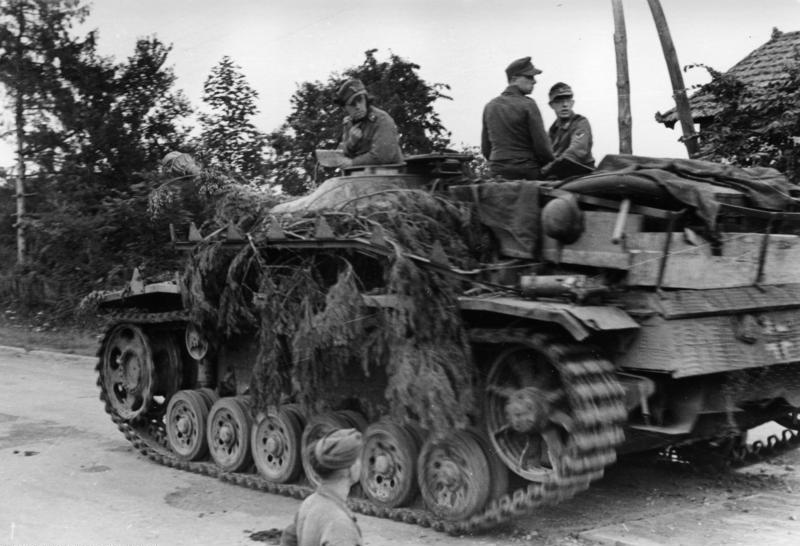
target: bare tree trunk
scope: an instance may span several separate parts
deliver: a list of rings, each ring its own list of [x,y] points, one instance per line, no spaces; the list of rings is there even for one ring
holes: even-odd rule
[[[24,95],[21,88],[17,86],[15,99],[15,122],[17,149],[16,151],[17,167],[16,192],[16,215],[17,265],[25,265],[27,252],[26,243],[25,176],[25,165],[23,153],[25,132],[24,103]],[[17,71],[20,76],[19,81],[22,81],[22,62],[24,51],[23,37],[25,30],[25,16],[21,7],[17,13],[17,18],[19,33],[16,46]]]
[[[628,67],[626,29],[623,8],[621,0],[612,0],[612,4],[615,28],[614,39],[616,57],[617,79],[618,107],[619,153],[624,154],[632,154],[632,123],[630,103],[630,85]]]
[[[673,95],[676,105],[676,111],[682,128],[683,138],[682,138],[690,157],[696,156],[698,150],[697,135],[694,130],[690,107],[685,88],[676,52],[662,7],[659,0],[648,0],[661,43],[673,89]]]
[[[24,134],[22,98],[18,96],[16,100],[15,114],[16,124],[17,152],[16,203],[16,229],[17,251],[17,265],[25,265],[27,252],[26,229],[25,184],[25,164],[23,154],[23,142]]]

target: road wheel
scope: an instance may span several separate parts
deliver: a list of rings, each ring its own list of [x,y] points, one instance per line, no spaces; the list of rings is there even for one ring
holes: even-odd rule
[[[213,459],[221,469],[227,472],[237,472],[245,469],[252,464],[252,456],[250,448],[250,440],[252,423],[247,402],[239,397],[224,397],[215,402],[210,411],[207,426],[207,434],[209,449]]]
[[[443,437],[430,437],[423,446],[417,463],[418,481],[421,495],[427,508],[440,518],[452,521],[466,519],[484,506],[491,495],[491,474],[487,457],[479,442],[472,433],[464,431],[455,431]]]
[[[369,426],[364,435],[364,451],[362,455],[362,473],[360,482],[365,495],[378,504],[392,508],[407,505],[416,495],[418,490],[417,481],[416,464],[419,454],[420,446],[413,433],[401,425],[389,422],[378,422]]]
[[[352,428],[351,421],[346,418],[338,412],[329,412],[312,417],[308,422],[303,432],[301,441],[302,457],[302,465],[309,482],[314,486],[320,485],[321,479],[312,466],[309,457],[308,447],[332,430],[346,428]]]
[[[297,407],[293,405],[285,405],[278,409],[270,408],[252,428],[251,443],[254,462],[260,473],[270,481],[278,483],[286,483],[295,481],[303,467],[301,451],[301,442],[304,424],[303,418]]]
[[[168,405],[166,415],[166,428],[169,445],[176,454],[184,460],[193,461],[203,458],[208,452],[208,445],[206,439],[206,430],[210,404],[198,391],[182,390],[173,395]]]
[[[204,387],[194,391],[201,395],[206,402],[209,408],[215,403],[219,400],[219,396],[215,390],[210,388]]]
[[[357,430],[362,433],[367,429],[368,425],[367,419],[360,412],[352,410],[340,410],[335,413],[343,418],[349,425],[349,427]]]
[[[470,428],[465,431],[477,440],[483,451],[489,464],[488,468],[491,478],[491,486],[489,500],[499,499],[504,494],[508,491],[509,479],[509,470],[495,454],[488,439],[486,438],[485,433],[474,428]]]

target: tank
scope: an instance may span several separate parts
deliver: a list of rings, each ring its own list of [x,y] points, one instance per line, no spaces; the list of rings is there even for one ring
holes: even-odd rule
[[[585,491],[621,453],[660,452],[688,458],[693,452],[743,458],[745,431],[773,420],[789,428],[768,446],[772,450],[796,448],[800,394],[800,241],[793,189],[775,170],[734,168],[700,161],[607,156],[593,174],[545,182],[481,180],[469,171],[469,154],[431,154],[407,158],[405,165],[352,168],[304,197],[277,206],[255,222],[223,225],[203,236],[194,226],[173,245],[186,253],[186,268],[169,281],[146,283],[136,271],[127,286],[99,298],[109,325],[99,349],[98,384],[105,410],[132,444],[155,462],[273,493],[303,498],[319,482],[303,449],[331,427],[354,427],[364,433],[363,473],[349,500],[354,510],[458,534],[484,529]]]

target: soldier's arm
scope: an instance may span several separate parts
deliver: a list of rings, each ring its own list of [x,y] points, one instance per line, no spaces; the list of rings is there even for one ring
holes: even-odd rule
[[[380,116],[376,121],[376,129],[370,145],[369,151],[363,154],[358,155],[352,158],[352,165],[368,165],[393,163],[402,161],[402,154],[400,153],[398,132],[395,123],[391,118]]]
[[[345,516],[337,514],[331,517],[322,532],[320,538],[320,542],[321,546],[363,546],[362,537],[355,521]]]
[[[572,132],[569,145],[562,155],[563,157],[582,164],[590,164],[593,160],[591,154],[591,145],[592,139],[590,123],[585,119],[581,119],[576,122],[576,126]]]
[[[351,144],[350,140],[352,124],[349,119],[349,117],[345,117],[343,122],[342,127],[341,139],[339,144],[338,149],[342,151],[348,156],[351,148]]]
[[[484,157],[487,161],[490,159],[492,148],[491,142],[489,138],[488,130],[486,120],[486,113],[485,108],[482,119],[481,147],[481,152]]]
[[[542,165],[551,162],[554,158],[553,152],[549,137],[544,128],[544,124],[538,107],[535,103],[531,101],[528,112],[529,117],[528,123],[534,154],[538,160]]]

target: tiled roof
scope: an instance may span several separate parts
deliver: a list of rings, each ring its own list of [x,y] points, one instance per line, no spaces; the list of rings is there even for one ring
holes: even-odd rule
[[[795,62],[800,51],[800,31],[786,32],[782,33],[774,29],[770,40],[752,52],[732,67],[726,74],[735,76],[749,88],[764,87],[787,78],[786,65]],[[693,119],[697,121],[703,118],[712,116],[719,109],[710,93],[700,90],[689,98]],[[656,112],[656,121],[672,128],[677,121],[677,110],[673,107],[662,114]]]

